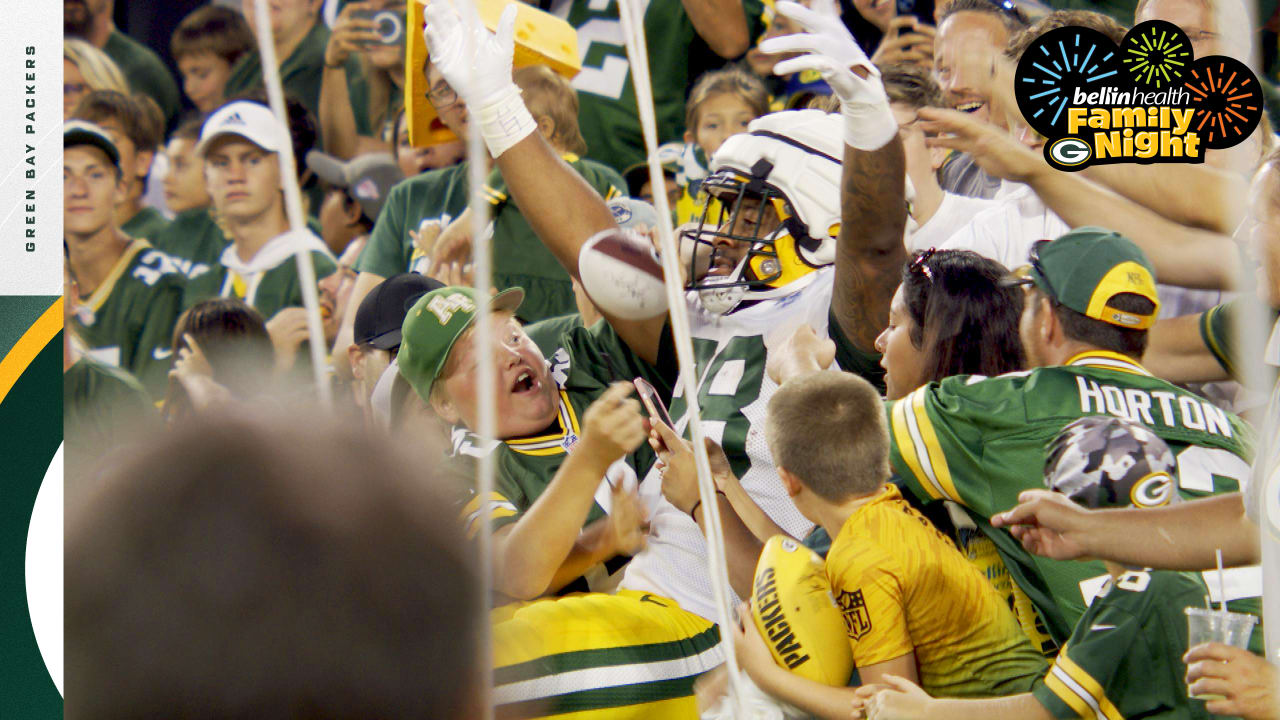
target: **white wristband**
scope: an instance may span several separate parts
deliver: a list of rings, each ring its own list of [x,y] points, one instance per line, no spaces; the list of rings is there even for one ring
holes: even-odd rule
[[[520,91],[516,85],[511,84],[479,108],[475,115],[479,122],[482,135],[492,157],[496,158],[529,135],[537,130],[537,124],[523,102]]]
[[[844,138],[846,143],[853,148],[865,151],[875,151],[887,145],[898,131],[897,123],[887,103],[868,104],[864,103],[842,103],[842,114],[845,120]]]

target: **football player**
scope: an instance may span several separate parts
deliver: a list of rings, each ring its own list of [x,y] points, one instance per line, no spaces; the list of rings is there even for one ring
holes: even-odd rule
[[[866,57],[838,23],[823,23],[847,58],[840,88],[848,122],[815,111],[763,118],[752,134],[731,139],[719,151],[727,159],[712,169],[722,172],[715,185],[727,208],[717,228],[706,222],[698,241],[713,250],[712,274],[689,297],[702,381],[698,389],[708,426],[726,444],[760,502],[800,534],[810,526],[789,501],[767,455],[760,429],[751,429],[775,387],[764,375],[767,332],[789,325],[815,321],[840,339],[842,365],[874,376],[877,366],[873,348],[905,255],[902,239],[906,211],[902,188],[887,193],[872,179],[887,173],[904,177],[902,150],[884,91]],[[693,676],[721,662],[705,547],[693,519],[661,499],[659,482],[641,483],[653,527],[647,548],[628,567],[619,596],[579,596],[524,606],[495,628],[498,701],[512,707],[554,696],[553,711],[613,708],[615,712],[691,714],[695,706],[689,694]],[[542,241],[575,277],[580,247],[595,233],[616,227],[606,205],[541,139],[510,78],[512,16],[505,16],[496,36],[483,29],[468,8],[436,3],[428,6],[427,36],[434,61],[454,87],[461,89],[512,194]],[[630,322],[605,315],[631,356],[670,370],[673,357],[664,317]],[[687,424],[681,396],[673,403],[680,430]],[[619,606],[628,593],[641,599],[632,609]],[[836,197],[842,198],[853,223],[844,220]],[[481,68],[476,82],[465,83],[473,66]],[[606,634],[588,631],[603,624],[616,629]],[[863,78],[846,68],[858,64]],[[833,140],[844,135],[848,148]]]
[[[134,374],[156,401],[164,396],[170,362],[170,333],[181,308],[184,280],[169,257],[145,240],[131,238],[118,226],[114,210],[125,192],[118,148],[103,129],[84,121],[70,121],[64,129],[64,235],[67,265],[81,296],[74,327],[94,359]]]
[[[984,720],[994,717],[1017,717],[1032,720],[1147,717],[1209,718],[1203,701],[1189,699],[1182,656],[1188,642],[1186,608],[1201,607],[1208,592],[1202,577],[1193,573],[1155,572],[1107,561],[1107,578],[1049,671],[1031,692],[1010,697],[976,700],[934,699],[913,683],[900,677],[890,678],[889,689],[860,691],[865,703],[865,717],[874,720],[903,720],[933,717]],[[1044,480],[1050,490],[1086,508],[1133,507],[1135,512],[1180,501],[1173,473],[1179,468],[1172,450],[1160,437],[1139,423],[1117,417],[1089,416],[1070,423],[1049,445]]]

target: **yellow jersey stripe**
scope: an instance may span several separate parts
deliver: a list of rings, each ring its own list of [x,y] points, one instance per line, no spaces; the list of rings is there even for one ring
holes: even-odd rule
[[[150,243],[143,239],[135,239],[124,251],[118,260],[112,267],[107,276],[94,292],[81,303],[94,312],[99,310],[113,290],[115,285],[122,276],[136,255],[140,252],[151,247]]]
[[[1072,357],[1065,364],[1069,366],[1077,365],[1110,369],[1142,375],[1151,376],[1150,372],[1131,358],[1115,352],[1099,350],[1093,350],[1080,353]]]
[[[925,408],[925,394],[928,388],[921,388],[912,395],[912,409],[929,458],[929,464],[943,493],[948,497],[959,504],[964,505],[952,480],[947,462],[930,419]]]
[[[544,456],[562,453],[567,451],[561,442],[571,434],[576,435],[580,434],[579,425],[576,415],[569,400],[567,393],[561,388],[561,406],[558,418],[560,431],[556,433],[535,437],[509,440],[505,443],[514,451],[529,455]]]
[[[1045,677],[1045,686],[1067,705],[1081,718],[1100,718],[1099,713],[1075,690],[1062,679],[1060,675],[1065,676],[1065,673],[1055,666]]]
[[[925,474],[916,454],[915,446],[906,422],[906,411],[908,399],[904,398],[895,403],[892,410],[892,432],[900,453],[910,469],[920,484],[933,499],[943,499],[941,491],[934,486],[932,479]]]
[[[1110,720],[1125,720],[1111,701],[1107,698],[1102,686],[1068,656],[1065,647],[1055,661],[1055,668],[1061,668],[1073,680],[1095,699],[1099,708],[1104,716]]]

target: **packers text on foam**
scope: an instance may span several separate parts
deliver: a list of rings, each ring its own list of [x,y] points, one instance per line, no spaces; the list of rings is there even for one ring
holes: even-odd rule
[[[802,653],[802,649],[796,640],[795,635],[783,614],[783,609],[777,592],[774,568],[765,568],[758,578],[754,589],[755,601],[767,638],[789,669],[794,669],[809,660],[811,656]]]

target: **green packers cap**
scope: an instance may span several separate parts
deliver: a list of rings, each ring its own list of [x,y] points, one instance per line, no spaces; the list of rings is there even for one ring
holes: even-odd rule
[[[429,399],[432,386],[445,365],[450,352],[457,340],[474,321],[478,305],[474,289],[462,286],[446,286],[423,295],[409,310],[403,323],[401,344],[397,359],[400,374],[425,402]],[[515,311],[525,298],[522,288],[511,288],[498,294],[491,299],[491,309]]]
[[[1159,304],[1153,269],[1142,250],[1129,239],[1115,232],[1101,228],[1085,226],[1073,229],[1055,240],[1037,242],[1030,251],[1030,265],[1020,269],[1008,284],[1033,284],[1061,304],[1088,317],[1128,329],[1148,329],[1155,323]],[[1110,304],[1113,298],[1124,293],[1135,294],[1150,300],[1154,307],[1150,313],[1142,314],[1120,310]]]

